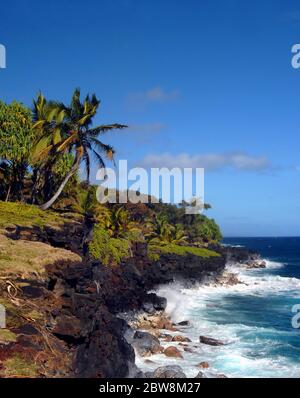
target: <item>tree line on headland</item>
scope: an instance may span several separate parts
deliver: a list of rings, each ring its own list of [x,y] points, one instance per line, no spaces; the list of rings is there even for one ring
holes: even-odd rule
[[[93,121],[101,104],[95,95],[87,96],[81,101],[80,90],[76,88],[68,105],[58,101],[48,100],[40,93],[34,101],[32,110],[17,101],[7,104],[0,100],[0,200],[4,202],[14,202],[23,203],[27,210],[30,204],[37,212],[37,206],[41,212],[46,210],[78,213],[92,217],[94,224],[93,238],[89,245],[89,252],[93,257],[101,260],[105,265],[118,263],[125,257],[130,255],[130,247],[133,242],[147,242],[150,256],[157,257],[160,251],[173,251],[182,254],[189,252],[200,255],[210,255],[210,251],[205,248],[217,243],[223,238],[218,225],[211,219],[201,214],[186,214],[185,209],[186,204],[177,205],[161,203],[113,204],[100,204],[96,197],[96,186],[89,182],[91,164],[95,162],[104,169],[106,160],[114,160],[115,148],[101,140],[105,133],[118,129],[125,129],[127,125],[116,123],[94,126]],[[82,166],[85,170],[86,178],[83,182],[79,177],[79,171]],[[206,210],[211,206],[205,205]]]

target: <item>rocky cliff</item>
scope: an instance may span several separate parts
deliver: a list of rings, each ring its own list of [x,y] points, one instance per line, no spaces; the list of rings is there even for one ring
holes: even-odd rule
[[[165,300],[147,292],[162,283],[168,283],[176,280],[199,281],[205,276],[220,273],[224,268],[226,260],[222,250],[219,256],[206,258],[193,255],[181,256],[163,253],[158,261],[149,260],[145,244],[138,244],[133,248],[132,257],[118,266],[106,267],[99,263],[91,260],[83,255],[83,244],[86,231],[83,219],[75,222],[55,229],[48,227],[43,228],[17,227],[11,226],[2,231],[4,237],[14,242],[43,245],[36,250],[42,255],[50,248],[56,251],[53,261],[48,260],[41,273],[32,273],[3,274],[0,285],[2,302],[7,309],[8,321],[7,332],[11,333],[10,339],[0,334],[0,374],[2,365],[3,374],[8,377],[17,375],[35,377],[125,377],[135,369],[135,357],[133,347],[124,339],[127,323],[116,315],[122,311],[145,309],[149,312],[165,308]],[[29,369],[26,374],[23,369]]]

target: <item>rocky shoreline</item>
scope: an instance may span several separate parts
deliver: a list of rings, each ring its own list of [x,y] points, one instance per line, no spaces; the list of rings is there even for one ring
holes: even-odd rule
[[[160,366],[151,371],[137,372],[138,377],[155,378],[185,378],[187,377],[180,365],[180,361],[186,353],[197,353],[201,344],[209,345],[216,347],[226,345],[226,341],[200,335],[198,343],[192,342],[185,332],[190,327],[190,320],[185,320],[178,323],[174,323],[165,311],[167,303],[165,298],[156,296],[161,305],[161,309],[154,311],[143,311],[124,313],[119,315],[122,319],[126,320],[128,327],[125,334],[126,339],[133,347],[137,356],[139,356],[143,363],[153,367],[156,363],[152,356],[159,354],[164,355],[168,358],[178,359],[178,365],[168,364],[164,366]],[[266,263],[261,259],[260,255],[243,248],[226,247],[223,252],[226,259],[226,264],[238,264],[243,268],[249,269],[262,268],[266,268]],[[222,271],[210,276],[209,281],[203,282],[217,286],[231,286],[242,283],[236,274],[223,269]],[[208,377],[203,371],[210,368],[210,363],[203,361],[198,362],[194,367],[199,369],[195,378],[204,378]],[[209,377],[219,378],[226,378],[226,375],[209,372]],[[198,357],[201,359],[201,352]]]
[[[29,358],[39,358],[44,370],[40,377],[95,377],[100,378],[135,377],[178,377],[179,370],[168,368],[158,370],[152,374],[141,372],[136,365],[136,352],[141,353],[149,360],[149,354],[161,350],[161,341],[171,341],[175,348],[163,349],[164,355],[168,358],[179,357],[193,348],[184,334],[184,328],[188,327],[188,321],[176,325],[165,315],[166,299],[152,292],[159,286],[175,282],[183,283],[187,286],[206,280],[224,280],[224,271],[227,260],[243,263],[259,261],[259,257],[243,249],[238,250],[220,247],[212,248],[220,254],[214,257],[201,257],[189,254],[182,256],[171,254],[164,254],[156,261],[149,259],[146,245],[141,243],[132,248],[132,257],[114,267],[105,267],[101,263],[93,261],[84,253],[84,238],[88,233],[84,222],[78,223],[61,230],[31,228],[8,228],[4,234],[11,239],[38,242],[76,254],[76,258],[57,261],[46,267],[46,275],[41,278],[33,275],[29,278],[9,276],[12,286],[19,286],[13,298],[4,284],[0,287],[5,299],[18,305],[39,308],[39,322],[33,323],[30,317],[25,319],[21,317],[17,341],[7,342],[1,352],[1,357],[8,358],[11,353],[20,353]],[[226,277],[233,283],[235,278],[231,275]]]

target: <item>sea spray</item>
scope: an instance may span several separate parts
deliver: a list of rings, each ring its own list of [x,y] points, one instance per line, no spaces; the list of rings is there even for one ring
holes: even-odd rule
[[[291,322],[293,316],[292,309],[294,304],[299,304],[300,290],[300,257],[299,248],[300,239],[291,241],[284,240],[268,241],[260,240],[259,245],[268,253],[269,257],[264,259],[266,265],[266,269],[247,269],[241,264],[229,264],[226,271],[238,273],[238,279],[242,282],[233,286],[216,285],[208,283],[187,288],[183,285],[175,284],[160,287],[157,293],[168,299],[167,311],[174,322],[189,320],[190,326],[179,330],[192,340],[191,346],[193,352],[184,352],[184,357],[179,363],[188,377],[195,377],[197,371],[194,366],[201,361],[209,362],[210,368],[204,370],[206,377],[212,377],[217,373],[223,373],[229,377],[300,377],[300,347],[299,330],[292,327]],[[229,342],[229,344],[221,347],[211,347],[199,343],[199,335],[207,336]],[[141,362],[141,367],[152,368],[163,365],[170,364],[170,359],[161,354],[151,357],[155,363],[146,365]],[[171,343],[161,343],[166,347]],[[243,242],[243,246],[248,246]],[[273,251],[276,255],[272,256]]]

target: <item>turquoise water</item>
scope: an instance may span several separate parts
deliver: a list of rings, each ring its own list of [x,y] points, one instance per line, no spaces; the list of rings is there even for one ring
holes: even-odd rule
[[[300,238],[237,238],[224,240],[225,244],[239,245],[256,250],[267,260],[267,268],[262,270],[246,270],[235,264],[227,265],[228,271],[236,273],[242,284],[228,287],[208,283],[187,289],[177,284],[169,286],[162,286],[158,293],[168,298],[167,310],[175,321],[187,319],[191,320],[191,327],[181,330],[192,339],[194,353],[184,353],[184,359],[179,363],[189,377],[194,377],[197,372],[194,365],[200,361],[208,361],[210,365],[209,369],[205,371],[209,377],[217,373],[223,373],[230,377],[300,377],[300,329],[292,327],[292,319],[294,315],[291,308],[296,304],[300,304]],[[199,344],[199,334],[223,340],[227,344],[221,347],[215,347]],[[160,364],[166,364],[166,359],[158,355],[155,360]]]
[[[270,369],[261,369],[261,375],[286,376],[300,377],[300,329],[293,328],[291,320],[293,316],[292,307],[296,304],[300,304],[300,292],[299,288],[300,270],[300,238],[237,238],[235,239],[225,239],[224,243],[244,246],[258,251],[262,256],[274,262],[273,266],[265,270],[251,271],[243,278],[249,282],[251,287],[239,293],[233,292],[222,296],[222,303],[218,310],[206,313],[206,319],[211,320],[226,327],[230,325],[242,325],[241,329],[236,331],[236,336],[239,340],[239,344],[248,349],[247,358],[258,360],[269,360]],[[258,283],[257,278],[263,279],[262,285],[252,285]],[[245,332],[244,326],[249,327]]]
[[[185,352],[180,344],[161,342],[163,346],[176,345],[182,354],[183,359],[169,358],[161,354],[152,356],[153,363],[147,363],[141,358],[137,358],[138,366],[146,370],[152,370],[162,365],[179,364],[188,377],[195,377],[199,370],[195,365],[202,361],[207,361],[210,367],[202,370],[208,378],[221,373],[229,377],[300,377],[300,329],[292,327],[292,319],[295,314],[291,311],[294,305],[300,304],[300,238],[236,238],[223,240],[225,244],[240,245],[258,251],[266,261],[267,269],[248,270],[236,264],[226,264],[227,271],[236,273],[242,283],[232,286],[217,285],[209,279],[205,282],[191,288],[184,287],[180,282],[160,287],[156,293],[167,298],[168,302],[166,310],[174,321],[190,320],[191,325],[175,333],[184,334],[191,339],[189,346],[192,352]],[[224,346],[216,347],[202,344],[198,341],[200,335],[216,338],[226,343]]]

